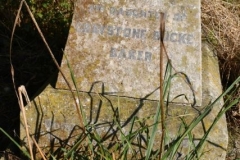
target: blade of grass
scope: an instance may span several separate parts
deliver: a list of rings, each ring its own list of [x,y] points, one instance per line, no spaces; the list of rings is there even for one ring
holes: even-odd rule
[[[178,129],[178,130],[175,140],[179,139],[179,138],[184,130],[184,125],[185,124],[181,123]],[[171,157],[168,159],[174,159],[174,155],[175,156],[172,152],[169,157]],[[170,148],[170,144],[168,142],[167,146],[168,144],[168,148]],[[169,142],[170,142],[170,141],[169,140]]]
[[[87,124],[86,117],[84,116],[82,107],[80,99],[79,90],[77,86],[77,84],[75,76],[72,68],[69,62],[66,54],[64,52],[64,57],[66,60],[69,71],[70,71],[71,79],[73,83],[74,87],[75,88],[78,99],[78,103],[79,103],[81,118],[82,116],[84,124],[85,125]]]
[[[198,117],[197,117],[193,120],[185,131],[174,144],[171,145],[171,146],[163,156],[162,159],[166,159],[169,155],[175,155],[180,146],[180,145],[183,140],[187,135],[187,134],[191,132],[194,127],[205,117],[206,117],[211,110],[213,106],[211,105],[212,106],[208,106],[202,114]]]
[[[24,120],[27,136],[28,141],[30,145],[29,146],[30,153],[31,157],[31,159],[33,159],[32,148],[31,149],[30,138],[28,132],[28,130],[26,122],[26,116],[24,114],[25,114],[24,109],[22,98],[21,91],[20,87],[17,89],[19,90],[17,90],[15,82],[14,69],[12,62],[12,44],[14,35],[16,28],[17,25],[20,25],[20,14],[22,9],[23,3],[26,1],[22,0],[20,3],[15,20],[11,35],[10,44],[10,59],[11,73],[12,79],[14,90],[18,100],[19,105],[21,110],[23,110],[23,112]]]
[[[0,127],[0,131],[10,139],[22,152],[22,153],[30,159],[31,157],[28,152],[21,147],[12,137],[1,128]]]
[[[129,133],[126,137],[125,134],[123,132],[121,127],[119,123],[116,121],[116,124],[120,132],[121,142],[124,142],[121,144],[126,146],[123,146],[123,151],[126,153],[128,150],[129,148],[132,152],[133,150],[133,149],[131,145],[131,141],[130,140],[132,135],[130,134]],[[128,145],[125,145],[126,144]]]
[[[201,139],[197,146],[196,145],[196,150],[199,151],[201,151],[203,147],[204,142],[206,141],[209,134],[212,130],[212,129],[220,119],[221,118],[223,114],[225,114],[227,110],[228,110],[233,106],[239,103],[239,99],[240,98],[236,99],[230,103],[227,107],[223,107],[219,112],[218,114],[211,125],[207,131]],[[195,157],[195,154],[191,154],[189,158],[190,158],[190,159]]]
[[[165,130],[165,126],[164,103],[163,86],[164,88],[163,73],[163,52],[164,52],[163,48],[164,42],[163,44],[165,29],[165,24],[164,13],[161,12],[160,15],[160,26],[159,30],[161,34],[160,41],[160,69],[159,67],[160,71],[160,101],[159,99],[160,105],[157,107],[160,107],[161,111],[161,128],[162,132],[160,140],[160,145],[159,160],[161,159],[164,141]]]
[[[24,86],[20,86],[18,89],[19,101],[19,105],[22,112],[24,121],[24,125],[27,137],[29,148],[30,153],[31,157],[31,160],[34,160],[33,156],[33,152],[32,147],[30,135],[28,128],[27,119],[25,111],[25,107],[24,107],[22,95],[24,95],[26,100],[28,104],[31,104],[27,94],[26,90]]]
[[[64,157],[64,159],[68,159],[71,155],[73,151],[74,152],[81,144],[84,140],[87,135],[85,134],[81,135],[78,139],[80,140],[77,140],[75,144],[73,146],[66,154]],[[84,136],[82,139],[81,136]]]
[[[32,139],[35,145],[39,151],[41,155],[41,157],[44,159],[42,160],[47,160],[43,152],[39,146],[38,145],[34,137],[32,135]]]
[[[106,160],[107,156],[106,158],[107,155],[108,157],[112,154],[109,153],[109,149],[108,151],[107,148],[106,149],[102,142],[101,136],[95,131],[93,131],[92,138],[96,141],[98,148],[99,146],[100,152],[95,152],[102,157],[104,157]]]
[[[86,124],[87,126],[87,120],[84,114],[83,115],[83,110],[82,105],[80,100],[79,89],[78,90],[76,79],[72,68],[70,64],[66,54],[64,54],[64,57],[66,60],[69,71],[70,71],[71,79],[73,83],[77,96],[80,109],[81,116],[83,120],[84,125],[87,127]],[[91,141],[91,137],[90,134],[87,134],[86,138],[88,139],[88,143],[90,148],[92,151],[93,154],[94,152],[93,147],[94,149],[94,147]],[[101,95],[98,94],[99,97],[102,101],[101,97],[102,99]]]
[[[160,117],[164,116],[165,118],[164,112],[164,108],[159,106],[162,104],[159,104],[157,108],[157,110],[154,117],[154,123],[150,138],[146,154],[146,158],[145,158],[146,160],[151,157],[150,156],[152,150],[153,144],[157,130],[158,125],[159,123]],[[163,89],[162,98],[164,101],[165,97],[170,93],[168,93],[171,82],[171,78],[173,78],[169,75],[171,75],[171,64],[169,60],[166,67],[166,69],[164,79]],[[163,147],[165,143],[164,143],[165,131],[162,130],[162,134],[164,134],[160,137],[164,139],[160,139],[160,146]],[[161,123],[164,123],[165,120],[163,119],[161,119]],[[159,153],[159,157],[161,153],[162,156],[161,149],[161,147]],[[162,125],[163,128],[163,124]],[[167,103],[168,105],[168,102]]]
[[[194,138],[191,132],[190,132],[186,135],[188,136],[188,140],[190,143],[189,147],[188,148],[188,152],[186,153],[192,153],[196,155],[197,157],[195,158],[199,159],[200,158],[199,154],[201,154],[197,149],[196,151],[196,146],[194,142]],[[183,125],[184,125],[185,129],[189,126],[188,125],[184,119],[185,118],[180,118]],[[185,158],[186,160],[190,159],[190,160],[192,159],[188,157],[190,157],[190,154],[187,154]]]
[[[153,145],[155,141],[154,142],[157,131],[157,128],[158,126],[161,113],[161,111],[160,107],[157,107],[157,109],[154,119],[154,123],[150,137],[149,143],[147,147],[146,155],[145,160],[149,160],[151,155]]]
[[[79,109],[80,107],[78,103],[76,102],[78,102],[75,96],[72,88],[69,82],[64,74],[57,61],[54,55],[45,38],[37,22],[36,21],[36,20],[29,7],[26,1],[22,0],[23,1],[20,1],[24,3],[31,18],[33,22],[36,27],[36,28],[44,43],[47,48],[52,59],[57,68],[62,76],[68,87],[72,95],[72,97],[74,100],[75,105],[78,116],[80,123],[80,125],[85,132],[85,127],[83,123],[83,118]]]
[[[195,126],[205,118],[212,109],[213,106],[226,95],[233,90],[237,83],[238,84],[240,81],[240,77],[238,77],[230,87],[223,93],[210,104],[206,107],[202,114],[201,114],[192,121],[184,133],[179,138],[166,152],[163,156],[162,158],[165,159],[172,153],[175,155],[181,143],[188,133],[192,131]]]
[[[134,139],[135,136],[136,138],[136,134],[133,132],[133,128],[135,123],[136,116],[134,116],[131,120],[131,126],[129,132],[127,136],[124,135],[124,137],[127,141],[130,145],[131,144]],[[123,151],[123,156],[122,156],[125,160],[127,157],[128,149],[130,148],[132,152],[133,150],[133,148],[131,146],[129,147],[125,147]]]

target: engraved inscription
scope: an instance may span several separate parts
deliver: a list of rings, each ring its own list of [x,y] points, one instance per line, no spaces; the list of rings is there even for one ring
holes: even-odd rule
[[[101,35],[108,36],[117,36],[126,38],[143,39],[147,39],[145,38],[152,39],[158,41],[159,41],[160,36],[160,32],[158,31],[153,31],[153,34],[148,34],[152,36],[150,37],[146,37],[147,33],[146,34],[147,30],[146,29],[132,28],[124,28],[119,26],[115,26],[109,25],[105,26],[101,24],[94,24],[82,22],[77,22],[77,26],[76,28],[79,33],[88,33]],[[194,38],[192,34],[187,33],[175,32],[166,31],[164,41],[168,41],[170,42],[188,45],[194,44],[193,43]]]
[[[76,80],[81,90],[88,92],[101,92],[101,86],[94,83],[99,81],[104,83],[104,91],[115,95],[141,98],[148,95],[147,99],[159,100],[159,93],[157,89],[159,86],[159,77],[160,73],[159,66],[160,51],[161,47],[160,40],[160,13],[164,11],[165,19],[165,23],[164,42],[166,51],[163,55],[163,66],[167,66],[167,58],[169,58],[173,67],[173,74],[180,72],[186,74],[193,85],[192,89],[187,85],[184,78],[178,75],[172,79],[169,99],[177,103],[191,103],[195,97],[197,105],[201,104],[202,91],[201,80],[202,79],[201,52],[200,1],[188,0],[175,1],[171,0],[128,0],[124,1],[112,0],[94,0],[87,3],[83,0],[76,1],[75,11],[67,44],[65,50],[76,74]],[[60,75],[57,86],[67,88]],[[65,72],[69,72],[65,59],[62,64]],[[175,98],[182,94],[186,95],[188,101],[183,97]]]
[[[103,12],[102,13],[106,10],[110,16],[124,16],[134,18],[150,18],[159,19],[160,15],[160,13],[156,11],[148,10],[147,11],[138,9],[133,9],[129,8],[125,9],[120,7],[121,8],[114,7],[110,7],[108,11],[105,6],[98,4],[90,4],[88,7],[88,11],[91,13]]]
[[[110,58],[112,58],[127,59],[134,60],[147,61],[151,61],[152,59],[152,53],[147,51],[142,51],[130,50],[128,51],[124,49],[117,50],[119,49],[115,48],[112,47],[110,53]]]
[[[120,37],[128,39],[133,39],[140,40],[144,41],[148,39],[148,40],[159,41],[160,37],[160,33],[159,30],[150,30],[146,28],[133,27],[117,25],[97,23],[91,22],[83,22],[79,21],[75,23],[75,27],[78,33],[93,34],[102,36],[107,37]],[[154,23],[159,19],[160,15],[159,11],[128,8],[118,7],[112,7],[114,6],[107,7],[103,5],[99,4],[89,4],[87,11],[92,14],[102,14],[107,13],[108,16],[116,17],[117,18],[124,17],[132,19],[147,19],[153,21],[150,23]],[[124,60],[141,60],[147,62],[151,62],[153,58],[151,51],[138,51],[135,49],[127,48],[129,49],[116,49],[115,47],[111,47],[109,51],[109,58],[116,58]],[[192,33],[188,33],[173,31],[168,31],[166,28],[164,39],[164,41],[172,43],[176,43],[180,45],[194,45],[194,36]],[[178,22],[182,23],[186,20],[187,16],[184,11],[186,9],[182,8],[181,13],[175,13],[172,18],[172,20]]]

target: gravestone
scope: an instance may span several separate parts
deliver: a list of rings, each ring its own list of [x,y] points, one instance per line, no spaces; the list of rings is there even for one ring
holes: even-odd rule
[[[127,132],[134,116],[151,125],[158,106],[159,96],[160,62],[159,58],[160,46],[159,36],[160,12],[165,13],[166,30],[164,40],[167,52],[164,56],[164,66],[166,66],[168,56],[173,66],[173,74],[177,75],[172,79],[170,93],[170,100],[173,100],[168,109],[167,125],[170,143],[178,134],[181,123],[178,117],[183,117],[190,122],[207,104],[221,94],[221,86],[217,62],[207,44],[201,45],[200,0],[126,0],[78,0],[75,4],[75,10],[61,67],[72,88],[75,88],[72,79],[71,69],[75,77],[78,96],[77,103],[81,102],[87,123],[97,128],[92,128],[101,135],[112,138],[112,132],[118,131],[114,118],[118,118],[124,131]],[[49,86],[32,102],[33,106],[26,111],[30,133],[34,133],[40,146],[48,153],[53,149],[54,143],[59,147],[65,142],[71,146],[73,142],[68,138],[78,136],[81,132],[79,121],[71,94],[60,73],[55,88]],[[203,159],[225,159],[228,138],[225,117],[223,116],[213,130],[210,134],[204,149]],[[223,103],[221,99],[201,124],[192,131],[197,144],[202,137],[205,130],[210,127]],[[189,147],[189,143],[187,139],[182,145],[180,153],[183,158]],[[21,139],[26,140],[26,134],[23,126],[21,126]],[[160,140],[157,136],[154,145],[158,147]],[[186,95],[179,98],[173,98],[181,94]],[[157,135],[162,134],[159,128]]]
[[[65,51],[66,55],[75,75],[78,90],[89,92],[102,92],[101,83],[95,83],[101,81],[104,85],[104,92],[114,95],[141,98],[145,97],[152,100],[159,100],[159,89],[160,84],[159,79],[159,68],[160,64],[159,60],[160,44],[159,40],[160,36],[159,27],[160,29],[160,12],[165,13],[166,29],[164,39],[168,55],[171,60],[175,72],[183,72],[189,77],[176,76],[173,80],[171,87],[170,100],[179,95],[184,94],[188,97],[188,101],[183,98],[174,99],[174,102],[187,103],[193,103],[195,98],[198,106],[201,106],[202,96],[202,83],[201,44],[200,5],[200,1],[196,0],[184,0],[180,1],[174,0],[143,0],[139,1],[135,0],[131,1],[88,1],[80,0],[76,2],[75,13],[73,19]],[[60,74],[56,87],[60,89],[69,89]],[[67,79],[71,79],[66,59],[63,59],[62,65],[62,69],[67,77]],[[192,83],[192,89],[187,83],[188,79]],[[167,61],[165,56],[165,67]]]

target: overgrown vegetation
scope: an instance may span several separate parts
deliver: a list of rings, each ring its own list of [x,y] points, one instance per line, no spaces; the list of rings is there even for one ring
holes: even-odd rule
[[[214,48],[219,59],[220,66],[223,84],[225,88],[235,80],[240,74],[240,70],[236,69],[240,67],[240,58],[239,60],[240,46],[240,1],[236,0],[229,1],[229,0],[213,2],[209,0],[202,0],[202,20],[203,38],[213,45]]]
[[[239,96],[239,92],[230,92],[235,88],[234,85],[230,86],[240,74],[238,68],[240,68],[240,61],[239,57],[240,51],[240,4],[239,0],[212,1],[208,0],[202,0],[202,6],[203,38],[212,44],[220,61],[222,80],[226,92],[221,96],[225,96],[226,101],[225,105],[219,113],[214,122],[215,123],[222,114],[233,105],[235,106],[228,114],[230,125],[237,121],[240,114],[238,100],[236,100]],[[13,62],[15,70],[16,86],[24,84],[32,97],[40,87],[46,82],[48,77],[56,72],[56,68],[47,52],[48,52],[31,20],[26,10],[23,10],[19,22],[19,26],[16,31],[13,46]],[[2,76],[0,79],[0,85],[3,89],[0,93],[0,97],[3,102],[0,110],[1,122],[0,126],[3,134],[14,137],[13,129],[15,132],[19,109],[16,107],[17,99],[9,103],[9,97],[14,96],[12,85],[10,68],[9,63],[9,45],[12,28],[18,7],[19,3],[14,0],[2,0],[0,3],[0,38],[1,42],[0,55],[0,71]],[[65,44],[71,20],[73,8],[73,1],[69,0],[29,0],[27,1],[39,25],[58,61],[62,59],[62,50]],[[62,154],[60,158],[75,159],[83,152],[80,148],[76,152],[75,147],[79,147],[83,139],[88,138],[89,141],[95,142],[96,146],[89,146],[92,155],[88,155],[84,158],[88,158],[94,155],[98,158],[113,159],[116,155],[109,151],[103,144],[98,133],[92,131],[90,126],[87,136],[81,135],[73,148],[60,149]],[[137,135],[149,132],[152,128],[148,126],[143,126],[135,130],[130,130],[128,134],[121,132],[120,137],[121,141],[116,144],[116,149],[120,149],[119,154],[122,159],[126,158],[128,152],[135,152],[131,144]],[[184,126],[186,128],[178,135],[181,139],[174,144],[176,147],[186,135],[191,140],[190,133],[192,129],[204,116],[212,106],[212,104],[206,107],[206,112],[203,113],[202,117],[194,119],[190,125]],[[153,150],[150,146],[147,150],[150,157],[157,157],[158,150]],[[173,145],[171,150],[162,155],[167,157],[172,156],[176,150]],[[0,143],[8,145],[9,141],[2,134],[0,137]],[[192,155],[184,158],[190,159],[196,156],[193,150],[202,146],[195,146],[191,151]],[[132,124],[139,123],[145,123],[142,121],[137,121],[135,116],[132,120]],[[147,140],[146,145],[150,144],[154,139],[151,137]],[[156,118],[160,112],[159,110],[154,117]],[[14,111],[13,117],[8,115]],[[48,155],[51,157],[54,159],[55,155]],[[238,79],[234,84],[239,84]],[[5,126],[6,122],[11,126]],[[226,97],[227,93],[232,93]],[[234,127],[239,125],[234,123]],[[99,148],[95,150],[91,150],[93,148]],[[1,145],[0,150],[4,149]],[[153,127],[157,124],[154,122]],[[116,125],[121,126],[117,122]],[[203,141],[206,139],[203,136]]]
[[[239,60],[240,52],[240,0],[226,0],[218,1],[202,0],[202,23],[203,39],[207,40],[213,47],[218,57],[220,66],[221,76],[223,87],[225,90],[240,74],[240,58]],[[239,123],[240,111],[240,104],[236,104],[231,110],[227,112],[227,116],[228,126],[230,137],[228,152],[236,156],[232,157],[240,158],[238,155],[239,151],[236,147],[238,148],[236,144],[239,143],[239,134],[238,134],[240,127]],[[233,99],[240,96],[240,90],[233,95],[231,95]]]
[[[47,77],[55,72],[56,68],[52,61],[51,57],[47,54],[47,50],[32,21],[27,11],[24,7],[20,15],[19,20],[19,24],[15,33],[14,37],[12,59],[13,57],[13,63],[16,69],[16,81],[17,85],[24,85],[29,89],[30,95],[34,94],[39,87],[46,81]],[[28,0],[27,2],[35,17],[49,45],[53,51],[58,61],[60,61],[62,57],[62,51],[64,48],[68,34],[69,26],[71,22],[73,11],[73,2],[70,0],[56,0],[58,1],[48,0],[43,1],[37,0]],[[1,9],[0,12],[0,23],[3,25],[0,25],[1,44],[1,55],[4,59],[2,59],[1,64],[1,73],[5,74],[2,79],[7,86],[12,86],[12,84],[8,84],[10,75],[9,69],[6,73],[6,69],[9,65],[9,45],[12,28],[14,23],[15,17],[17,13],[20,1],[10,0],[4,0],[0,2]]]
[[[57,70],[51,58],[48,53],[46,48],[35,27],[25,7],[20,13],[19,24],[15,32],[13,41],[12,52],[12,60],[15,70],[15,80],[16,86],[24,85],[26,88],[30,97],[33,97],[40,88],[50,81],[52,77],[56,74]],[[0,3],[0,71],[1,75],[0,80],[0,126],[13,137],[18,138],[15,133],[19,133],[19,108],[13,87],[11,76],[9,56],[10,39],[13,26],[20,2],[20,0],[1,0]],[[46,38],[58,61],[60,61],[63,55],[62,51],[64,48],[68,34],[69,26],[71,22],[73,11],[73,2],[69,0],[48,0],[42,1],[27,1],[31,9],[34,9],[35,16]],[[12,150],[16,152],[15,146],[0,132],[0,152],[8,148],[13,148]]]

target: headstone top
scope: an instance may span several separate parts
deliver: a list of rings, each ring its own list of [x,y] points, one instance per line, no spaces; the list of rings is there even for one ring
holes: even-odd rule
[[[193,94],[197,100],[197,105],[201,105],[202,90],[201,43],[200,12],[200,0],[140,0],[94,0],[90,1],[82,0],[77,0],[74,15],[65,51],[69,62],[74,72],[79,90],[89,92],[102,92],[104,85],[104,91],[115,95],[142,98],[146,97],[155,100],[159,100],[159,56],[160,44],[159,40],[160,34],[159,30],[160,20],[160,12],[164,12],[166,21],[166,30],[164,39],[168,54],[176,71],[173,72],[181,72],[186,74],[191,82],[194,94],[186,82],[186,79],[180,76],[173,79],[171,87],[171,98],[184,93],[188,97],[189,102],[182,98],[174,100],[175,102],[186,103],[193,102]],[[66,59],[63,59],[62,68],[70,81],[71,79]],[[60,74],[57,84],[57,88],[68,88]]]

